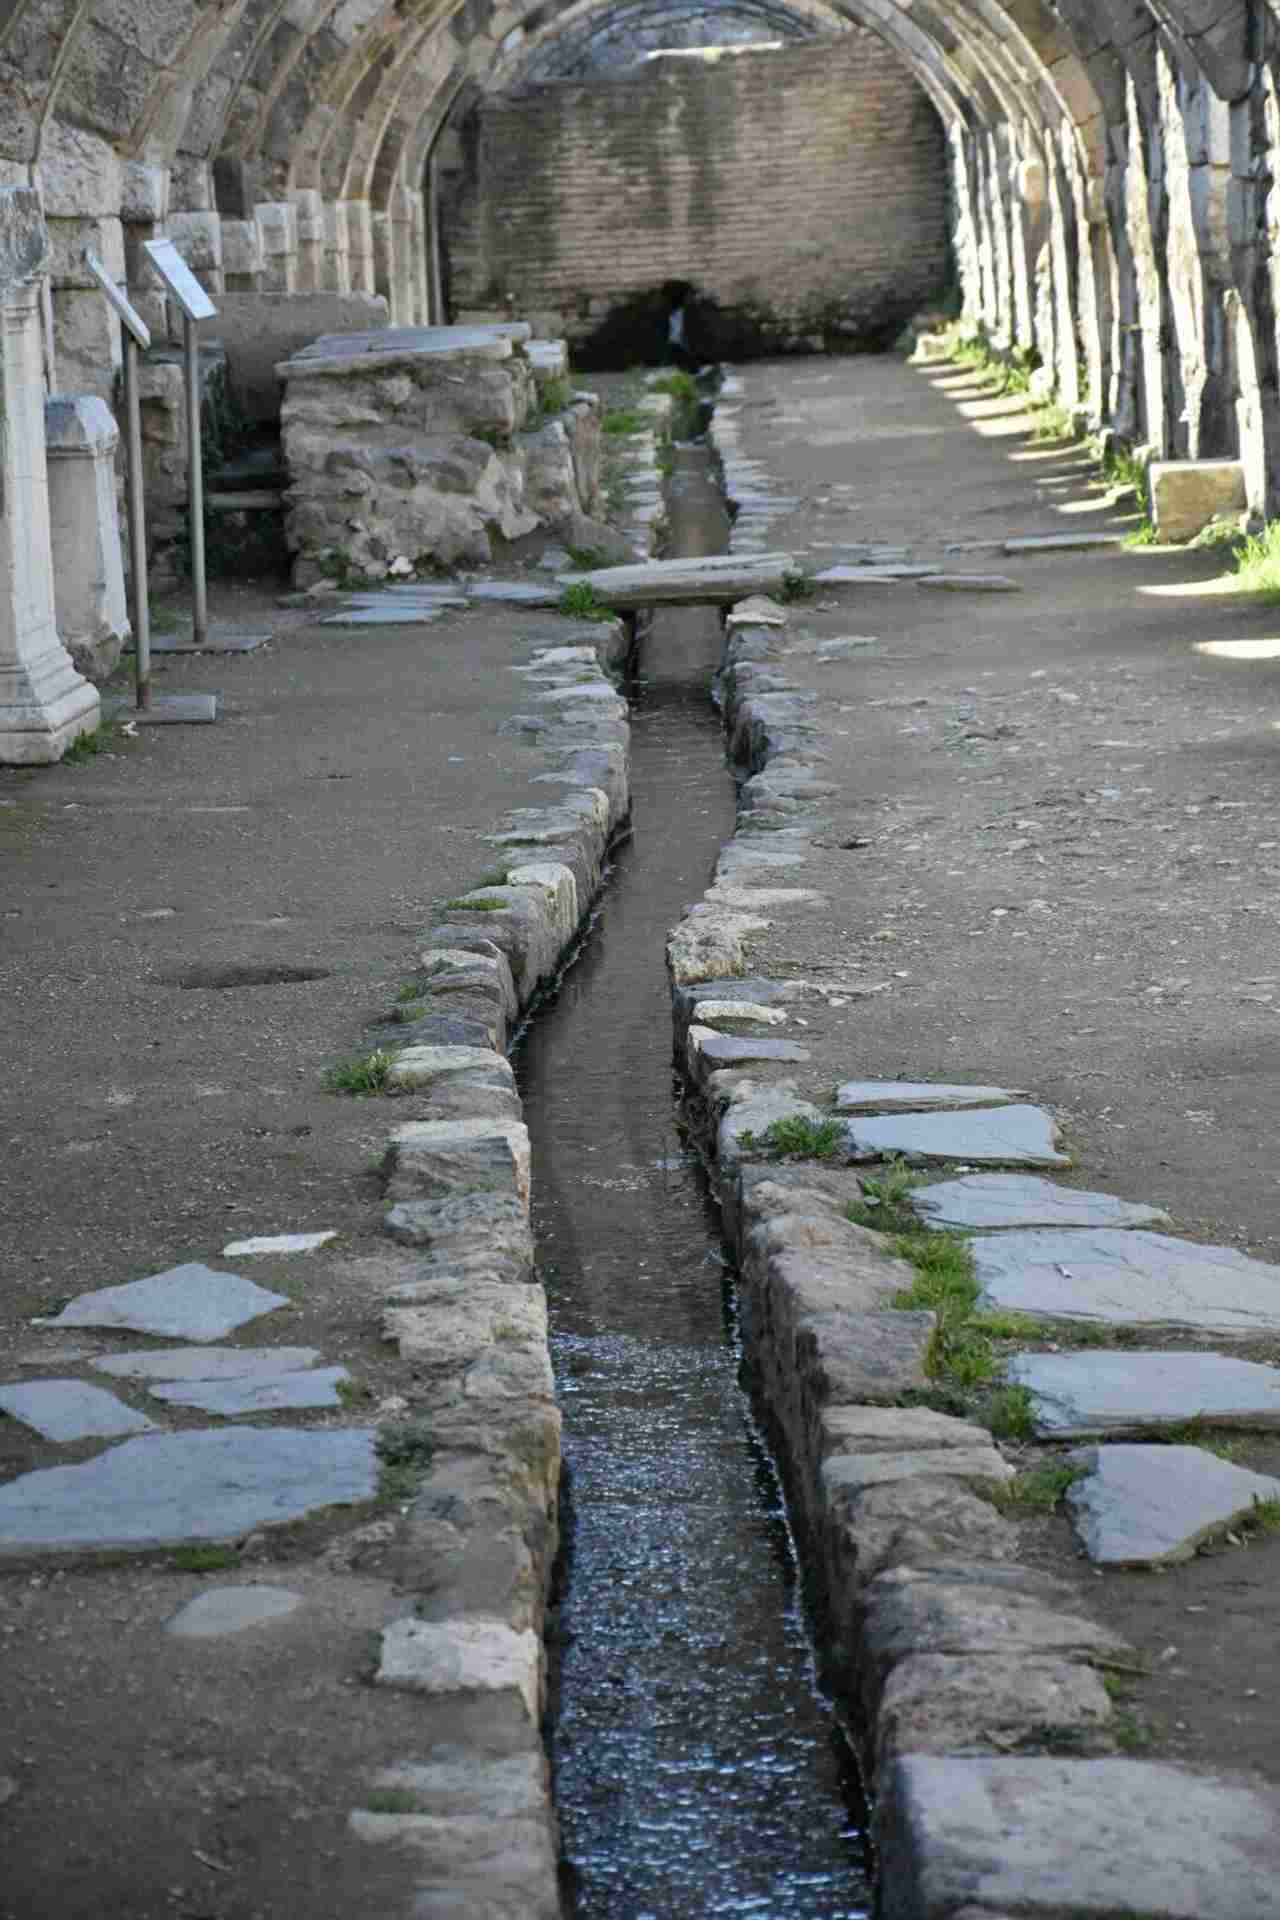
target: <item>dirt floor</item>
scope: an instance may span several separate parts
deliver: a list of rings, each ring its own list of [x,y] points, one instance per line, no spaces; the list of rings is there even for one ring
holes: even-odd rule
[[[829,1100],[834,1077],[961,1079],[1026,1090],[1059,1117],[1077,1183],[1164,1206],[1182,1233],[1280,1260],[1280,958],[1276,957],[1280,855],[1280,612],[1228,591],[1214,553],[1144,547],[1008,556],[997,545],[1011,535],[1124,530],[1134,509],[1112,509],[1083,449],[1037,439],[1024,403],[964,369],[918,369],[887,358],[742,368],[741,448],[796,505],[767,524],[769,546],[800,551],[815,570],[861,539],[904,543],[916,559],[1013,578],[1020,592],[935,591],[908,584],[832,589],[794,609],[786,678],[818,692],[834,794],[814,857],[778,879],[825,893],[823,912],[781,914],[752,954],[762,974],[793,972],[820,985],[803,1010],[814,1066],[788,1069],[806,1095]],[[1028,1551],[1080,1579],[1087,1601],[1153,1668],[1125,1705],[1125,1738],[1136,1749],[1280,1778],[1280,1699],[1272,1676],[1280,1553],[1275,1534],[1220,1543],[1176,1571],[1099,1575],[1080,1559],[1062,1511],[1026,1523]],[[1275,1438],[1235,1435],[1238,1464],[1280,1474]],[[1280,1363],[1278,1342],[1229,1343],[1223,1350]],[[816,646],[838,636],[864,641],[840,659],[820,659]]]

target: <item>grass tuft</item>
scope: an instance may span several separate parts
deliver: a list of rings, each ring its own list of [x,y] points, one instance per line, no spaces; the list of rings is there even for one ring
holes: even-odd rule
[[[218,1545],[194,1545],[175,1549],[172,1555],[173,1564],[180,1571],[191,1573],[206,1573],[224,1570],[239,1565],[239,1555],[234,1548]]]
[[[1024,1441],[1033,1439],[1035,1435],[1032,1397],[1029,1389],[1022,1385],[1008,1385],[996,1390],[989,1401],[987,1411],[987,1424],[995,1438]]]
[[[418,1801],[415,1791],[408,1788],[379,1788],[369,1791],[364,1802],[364,1810],[376,1814],[409,1814],[417,1811]]]
[[[381,1428],[374,1444],[379,1465],[378,1500],[384,1504],[399,1504],[413,1497],[433,1458],[434,1442],[429,1424],[423,1420],[412,1420]]]
[[[1259,533],[1247,537],[1241,542],[1233,564],[1235,590],[1256,595],[1266,603],[1280,602],[1280,520],[1266,523]]]
[[[748,1132],[740,1136],[740,1145],[748,1151],[763,1148],[777,1158],[792,1156],[816,1159],[831,1159],[840,1154],[846,1144],[842,1123],[834,1118],[816,1122],[803,1116],[786,1116],[773,1121],[760,1137]]]
[[[603,621],[613,617],[612,608],[600,597],[591,582],[581,581],[568,584],[563,588],[556,609],[566,617]]]
[[[322,1080],[325,1091],[359,1097],[386,1092],[395,1051],[387,1048],[377,1048],[365,1055],[353,1056],[327,1069]]]
[[[817,590],[816,582],[811,574],[800,568],[792,568],[784,571],[778,594],[779,600],[784,604],[803,602],[813,598]]]
[[[1019,1474],[1009,1483],[1008,1498],[1012,1504],[1044,1513],[1052,1512],[1061,1502],[1070,1486],[1085,1475],[1087,1469],[1062,1461],[1048,1460]]]

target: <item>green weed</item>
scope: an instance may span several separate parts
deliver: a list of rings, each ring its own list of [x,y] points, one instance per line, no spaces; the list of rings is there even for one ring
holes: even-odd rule
[[[1257,595],[1265,603],[1280,602],[1280,520],[1266,523],[1259,533],[1246,537],[1241,543],[1233,562],[1234,590]]]
[[[1280,1497],[1259,1498],[1255,1495],[1252,1510],[1244,1524],[1256,1531],[1269,1533],[1280,1532]]]
[[[607,620],[613,618],[612,609],[598,594],[594,586],[588,580],[567,584],[561,593],[556,609],[567,617],[592,620]]]
[[[118,748],[124,743],[118,721],[108,720],[100,723],[94,730],[78,735],[67,748],[62,757],[61,765],[74,767],[88,764],[104,752]]]
[[[570,545],[567,550],[570,561],[576,571],[592,571],[612,564],[609,556],[603,549],[593,546],[576,546]]]
[[[1065,440],[1073,438],[1073,429],[1070,415],[1067,409],[1058,402],[1051,402],[1038,409],[1032,431],[1032,439],[1039,442]]]
[[[171,1557],[174,1565],[180,1571],[191,1573],[206,1573],[224,1570],[239,1565],[239,1554],[231,1547],[215,1545],[194,1545],[175,1549]]]
[[[394,1051],[387,1048],[377,1048],[365,1055],[353,1056],[327,1069],[322,1083],[326,1091],[360,1097],[386,1091],[394,1058]]]
[[[377,1814],[409,1814],[417,1810],[417,1796],[411,1788],[379,1788],[371,1791],[365,1798],[363,1810]]]
[[[921,1184],[921,1175],[911,1169],[904,1160],[895,1160],[888,1163],[882,1173],[862,1180],[863,1200],[848,1209],[849,1218],[855,1223],[883,1233],[912,1234],[922,1231],[919,1217],[909,1205],[907,1197],[913,1188]]]
[[[807,601],[813,597],[817,590],[816,582],[811,574],[800,568],[789,568],[783,573],[778,595],[779,600],[784,604],[790,604]]]
[[[447,900],[441,903],[444,910],[463,912],[475,912],[479,913],[503,910],[511,904],[504,895],[482,893]]]
[[[700,429],[702,417],[702,401],[695,379],[686,371],[677,369],[651,380],[649,384],[651,391],[670,395],[673,401],[670,428],[673,438],[683,440],[693,438]]]
[[[434,1442],[428,1422],[421,1420],[413,1420],[380,1428],[375,1444],[375,1452],[379,1463],[378,1498],[383,1504],[398,1504],[413,1497],[433,1458]]]
[[[352,1409],[368,1404],[373,1398],[373,1390],[367,1382],[354,1376],[336,1384],[335,1390],[338,1398],[343,1407]]]
[[[601,428],[606,435],[620,437],[637,435],[652,429],[654,422],[653,416],[647,411],[637,407],[612,407],[601,416]]]
[[[1013,1440],[1031,1440],[1034,1436],[1033,1402],[1029,1389],[1021,1385],[1009,1385],[996,1390],[989,1401],[986,1413],[986,1422],[994,1437]]]
[[[1040,1512],[1052,1512],[1062,1501],[1069,1487],[1085,1474],[1085,1469],[1065,1462],[1046,1461],[1019,1474],[1009,1483],[1008,1498],[1012,1504]]]
[[[842,1122],[834,1118],[816,1122],[803,1116],[786,1116],[773,1121],[760,1137],[746,1132],[740,1138],[740,1144],[749,1151],[763,1148],[776,1157],[793,1156],[816,1159],[832,1159],[841,1152],[845,1144]]]

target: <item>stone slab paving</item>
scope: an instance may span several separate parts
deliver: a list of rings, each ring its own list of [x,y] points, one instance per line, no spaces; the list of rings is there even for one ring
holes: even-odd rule
[[[377,1482],[374,1429],[235,1428],[134,1437],[84,1463],[37,1470],[0,1488],[0,1555],[45,1550],[134,1548],[140,1550],[190,1543],[234,1540],[260,1527],[284,1524],[329,1507],[372,1500]]]
[[[972,1240],[971,1247],[983,1305],[1049,1317],[1095,1321],[1115,1325],[1149,1325],[1248,1336],[1280,1331],[1280,1267],[1254,1260],[1232,1248],[1202,1245],[1143,1229],[1057,1230],[1013,1230]]]
[[[0,1409],[49,1440],[66,1443],[84,1439],[109,1437],[146,1432],[154,1423],[104,1389],[75,1380],[50,1379],[0,1387]]]
[[[1078,1450],[1071,1458],[1088,1471],[1068,1488],[1066,1498],[1075,1530],[1091,1562],[1111,1567],[1145,1567],[1190,1560],[1201,1543],[1251,1514],[1256,1502],[1280,1499],[1280,1480],[1237,1467],[1198,1447],[1122,1443]]]
[[[1042,1109],[1024,1104],[1012,1104],[997,1108],[976,1108],[956,1113],[929,1113],[850,1119],[844,1130],[855,1158],[873,1158],[901,1155],[910,1160],[1068,1166],[1069,1158],[1055,1150],[1056,1128],[1052,1117]]]
[[[1280,1369],[1217,1354],[1176,1350],[1136,1351],[1127,1349],[1066,1353],[1021,1353],[1013,1356],[1004,1370],[1007,1381],[1030,1390],[1036,1432],[1047,1437],[1079,1437],[1181,1424],[1192,1418],[1214,1424],[1258,1428],[1280,1427]]]
[[[1016,1100],[1017,1095],[1000,1088],[937,1083],[851,1080],[838,1085],[835,1105],[842,1112],[883,1113],[897,1110],[914,1112],[945,1111],[1006,1105]]]
[[[165,1625],[165,1632],[180,1638],[219,1638],[286,1618],[303,1604],[303,1596],[282,1587],[252,1585],[215,1587],[198,1595],[178,1611]]]
[[[337,1237],[336,1230],[322,1230],[314,1232],[256,1236],[230,1242],[222,1250],[224,1257],[288,1254],[315,1251]]]
[[[882,1920],[991,1920],[1016,1914],[1020,1920],[1138,1920],[1275,1920],[1280,1872],[1280,1794],[1202,1777],[1169,1765],[1123,1759],[941,1757],[915,1754],[897,1761],[883,1785],[877,1807]]]
[[[210,1381],[260,1376],[275,1376],[312,1367],[321,1358],[319,1349],[303,1347],[275,1347],[264,1349],[182,1347],[164,1350],[147,1349],[104,1356],[95,1361],[95,1370],[120,1377],[141,1379]]]
[[[939,1228],[1130,1227],[1167,1225],[1167,1216],[1157,1208],[1122,1200],[1107,1194],[1067,1188],[1035,1175],[975,1174],[916,1188],[907,1195],[908,1204],[929,1225]]]
[[[116,1327],[132,1331],[195,1341],[218,1341],[255,1318],[290,1304],[287,1296],[270,1292],[237,1275],[192,1262],[134,1282],[79,1295],[58,1316],[34,1322],[49,1327]]]
[[[351,1377],[343,1366],[220,1380],[197,1380],[150,1387],[153,1397],[167,1404],[183,1406],[225,1417],[272,1411],[335,1408],[342,1404],[339,1386]]]

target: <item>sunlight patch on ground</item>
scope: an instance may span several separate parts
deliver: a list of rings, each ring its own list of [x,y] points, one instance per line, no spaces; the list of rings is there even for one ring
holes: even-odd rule
[[[1211,640],[1194,643],[1193,650],[1197,653],[1216,658],[1244,661],[1280,659],[1280,638],[1265,639]]]

